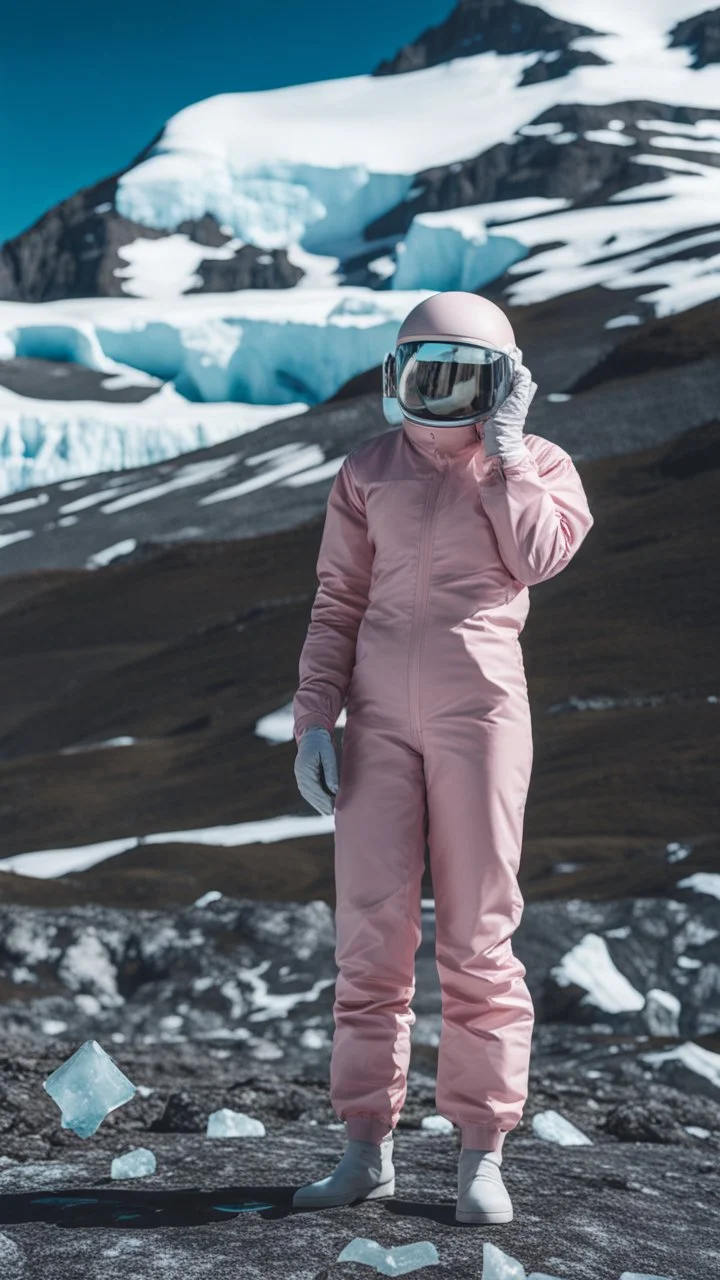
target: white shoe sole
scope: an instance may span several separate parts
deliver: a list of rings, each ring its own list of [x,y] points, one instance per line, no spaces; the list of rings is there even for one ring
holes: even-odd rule
[[[310,1194],[303,1194],[300,1199],[300,1191],[293,1199],[293,1208],[310,1208],[339,1207],[379,1198],[389,1198],[395,1196],[395,1177],[390,1180],[379,1184],[365,1192],[359,1192],[350,1199],[346,1196],[339,1193],[334,1196],[321,1193],[314,1197]]]
[[[464,1211],[458,1209],[456,1212],[456,1221],[463,1223],[474,1224],[499,1224],[511,1222],[513,1219],[513,1210],[499,1210],[494,1212]]]

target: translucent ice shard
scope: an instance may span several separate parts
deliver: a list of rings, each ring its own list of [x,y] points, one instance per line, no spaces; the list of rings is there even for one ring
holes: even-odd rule
[[[80,1137],[87,1138],[94,1134],[107,1115],[131,1099],[136,1091],[135,1087],[96,1041],[88,1040],[64,1063],[49,1076],[43,1086],[59,1107],[62,1114],[62,1127],[73,1131]]]
[[[533,1272],[528,1275],[527,1280],[562,1280],[562,1278],[546,1273]]]
[[[438,1265],[439,1257],[435,1246],[428,1240],[388,1249],[384,1261],[377,1263],[377,1269],[381,1274],[389,1276],[401,1276],[429,1265]]]
[[[214,1138],[256,1136],[265,1136],[266,1130],[262,1121],[250,1117],[243,1113],[224,1108],[211,1114],[208,1118],[206,1136]]]
[[[353,1261],[367,1264],[383,1275],[392,1276],[404,1275],[428,1265],[435,1265],[439,1263],[439,1258],[434,1245],[427,1241],[386,1249],[374,1241],[366,1238],[356,1237],[345,1247],[336,1261]]]
[[[524,1267],[521,1263],[504,1252],[498,1247],[485,1240],[483,1244],[483,1266],[481,1280],[525,1280],[526,1274]]]
[[[651,1275],[646,1273],[637,1273],[623,1272],[618,1280],[668,1280],[668,1278],[655,1275]]]
[[[153,1174],[157,1169],[155,1154],[150,1150],[145,1148],[138,1148],[112,1160],[111,1168],[111,1178],[120,1179],[143,1177]]]
[[[365,1263],[377,1269],[380,1262],[385,1260],[387,1251],[375,1241],[366,1238],[356,1237],[346,1246],[338,1257],[337,1261],[352,1261]]]
[[[592,1145],[592,1140],[579,1129],[555,1110],[549,1109],[537,1114],[533,1117],[532,1126],[533,1132],[542,1139],[564,1145]]]
[[[517,1260],[505,1253],[501,1249],[489,1242],[483,1242],[483,1267],[481,1280],[561,1280],[561,1278],[544,1273],[533,1272],[527,1276],[523,1265]]]

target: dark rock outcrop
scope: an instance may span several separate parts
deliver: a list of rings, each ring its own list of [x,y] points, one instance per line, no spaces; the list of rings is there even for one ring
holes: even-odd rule
[[[149,1125],[151,1132],[166,1133],[199,1133],[205,1131],[207,1122],[207,1113],[198,1103],[197,1099],[192,1097],[184,1089],[176,1092],[171,1092],[167,1100],[163,1113]]]
[[[720,318],[720,303],[716,298],[692,308],[639,326],[637,332],[630,329],[607,356],[575,380],[567,390],[576,395],[600,386],[612,379],[632,379],[664,365],[668,369],[685,365],[717,354],[717,329]],[[697,256],[703,247],[694,246],[692,255]],[[668,257],[672,256],[672,241],[668,246]],[[714,252],[715,245],[709,244],[709,252]]]
[[[381,62],[372,74],[379,75],[404,73],[435,65],[459,57],[466,57],[490,51],[505,55],[529,51],[548,51],[563,50],[576,37],[603,34],[589,27],[554,17],[538,7],[513,0],[461,0],[443,23],[427,29],[413,42],[405,46],[392,58]]]
[[[79,192],[55,206],[29,228],[0,247],[0,300],[42,302],[65,298],[104,296],[128,296],[124,276],[115,274],[129,265],[118,250],[138,239],[159,240],[173,233],[135,223],[120,215],[115,206],[119,173]],[[284,250],[266,251],[246,243],[229,258],[202,260],[197,270],[203,283],[189,292],[212,292],[250,288],[290,288],[304,276],[302,269],[290,263]],[[183,221],[176,229],[201,246],[220,247],[232,238],[221,231],[215,218],[209,214],[196,221]]]
[[[671,47],[687,47],[693,55],[692,68],[699,68],[720,62],[720,7],[692,16],[680,22],[672,29],[670,43]]]
[[[577,67],[585,65],[606,65],[606,60],[590,50],[585,51],[569,49],[562,50],[557,56],[542,56],[534,63],[524,71],[523,75],[519,82],[520,87],[535,83],[547,81],[560,78],[568,74]]]
[[[223,896],[179,910],[154,911],[88,906],[65,909],[0,906],[0,981],[3,997],[0,1020],[3,1036],[39,1034],[49,1024],[79,1040],[99,1036],[123,1042],[176,1044],[208,1039],[244,1046],[248,1056],[325,1062],[332,1038],[332,1008],[335,976],[333,911],[327,902],[273,902]],[[652,1038],[659,1044],[720,1035],[720,906],[711,895],[678,890],[668,899],[641,898],[586,902],[574,898],[556,902],[528,901],[512,947],[525,966],[538,1026],[563,1025],[607,1045],[619,1036],[637,1040],[638,1051]],[[426,908],[417,959],[416,1040],[431,1048],[439,1028],[440,994],[435,967],[435,914]],[[196,1130],[202,1119],[176,1094],[155,1126],[161,1131]],[[593,956],[608,974],[596,990],[566,980],[564,958],[573,952],[574,973]],[[700,1076],[693,1093],[716,1098],[716,1125],[720,1131],[720,1089]],[[630,986],[640,1001],[606,999],[612,984]],[[281,855],[276,855],[278,879],[282,878]],[[690,1113],[683,1124],[702,1123]],[[605,1067],[607,1049],[597,1052]]]
[[[636,127],[635,120],[650,117],[688,125],[703,117],[720,119],[720,110],[678,107],[655,102],[631,101],[610,106],[578,103],[559,104],[543,112],[529,125],[560,124],[564,133],[577,135],[559,145],[551,137],[517,133],[511,143],[498,143],[475,157],[420,172],[413,182],[412,196],[368,225],[364,234],[369,241],[405,235],[415,215],[496,201],[534,196],[566,199],[577,207],[602,205],[619,191],[657,182],[663,166],[637,164],[631,159],[647,143],[648,131]],[[635,146],[617,146],[584,138],[584,132],[606,128],[609,118],[625,121],[625,136],[634,140]],[[703,155],[703,163],[720,165],[720,155]],[[659,161],[663,148],[652,146],[653,154]]]

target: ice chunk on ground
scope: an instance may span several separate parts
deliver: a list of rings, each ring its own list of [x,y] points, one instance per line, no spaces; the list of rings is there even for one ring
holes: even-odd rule
[[[669,1280],[669,1277],[663,1277],[653,1274],[653,1275],[646,1273],[637,1273],[623,1272],[618,1280]]]
[[[430,1115],[423,1118],[421,1122],[421,1128],[426,1131],[440,1133],[451,1133],[454,1127],[451,1121],[445,1117],[440,1115]]]
[[[356,1237],[345,1247],[338,1257],[337,1261],[353,1261],[365,1263],[378,1269],[378,1264],[385,1259],[387,1251],[375,1241],[366,1238]]]
[[[62,1115],[62,1127],[73,1131],[80,1137],[87,1138],[94,1134],[107,1115],[131,1099],[137,1090],[97,1041],[88,1040],[68,1059],[48,1077],[43,1086],[60,1108]]]
[[[532,1123],[533,1132],[542,1139],[564,1145],[592,1145],[592,1140],[557,1111],[549,1109],[534,1115]]]
[[[224,1108],[210,1114],[208,1118],[206,1136],[213,1138],[259,1136],[265,1136],[266,1130],[262,1121],[250,1117],[243,1113]]]
[[[544,1273],[533,1272],[527,1277],[523,1265],[515,1259],[490,1242],[484,1242],[483,1249],[483,1267],[481,1280],[561,1280],[561,1278]]]
[[[521,1263],[504,1252],[498,1247],[485,1240],[483,1244],[483,1266],[481,1280],[525,1280],[526,1275],[524,1267]]]
[[[157,1167],[155,1155],[149,1148],[137,1148],[119,1157],[114,1158],[111,1165],[111,1178],[116,1179],[122,1179],[144,1177],[153,1174]]]
[[[368,1264],[383,1275],[394,1276],[404,1275],[429,1265],[438,1265],[439,1259],[435,1246],[429,1241],[416,1242],[408,1245],[385,1249],[375,1241],[357,1236],[345,1248],[338,1257],[337,1261],[354,1261]]]

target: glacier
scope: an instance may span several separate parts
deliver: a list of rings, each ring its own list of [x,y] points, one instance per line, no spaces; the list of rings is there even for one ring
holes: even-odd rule
[[[139,298],[79,299],[36,304],[0,303],[0,355],[78,362],[108,375],[129,377],[139,370],[135,382],[153,379],[172,381],[176,392],[186,400],[211,402],[230,401],[257,406],[319,403],[336,392],[349,379],[380,363],[408,309],[428,294],[427,290],[398,294],[359,287],[329,287],[312,289],[246,290],[228,294],[185,295],[168,305],[162,300]]]
[[[297,413],[332,396],[347,380],[380,363],[394,341],[403,316],[427,291],[381,294],[366,288],[339,289],[330,286],[315,289],[251,290],[230,294],[183,296],[169,305],[161,298],[83,299],[37,304],[0,303],[0,351],[1,355],[76,361],[102,373],[115,384],[120,378],[160,388],[140,403],[51,401],[22,396],[0,386],[0,495],[73,477],[143,466],[230,439]]]
[[[280,405],[213,404],[201,405],[185,401],[170,385],[140,404],[38,400],[16,394],[0,386],[0,497],[27,488],[103,472],[136,468],[219,443],[306,410],[307,406],[299,402]],[[32,535],[30,530],[0,536],[6,541]]]
[[[469,225],[465,208],[441,213],[414,216],[407,237],[397,245],[397,267],[391,279],[392,288],[405,290],[423,287],[438,290],[474,290],[497,278],[511,265],[527,255],[528,248],[513,237],[489,234],[481,218]]]

